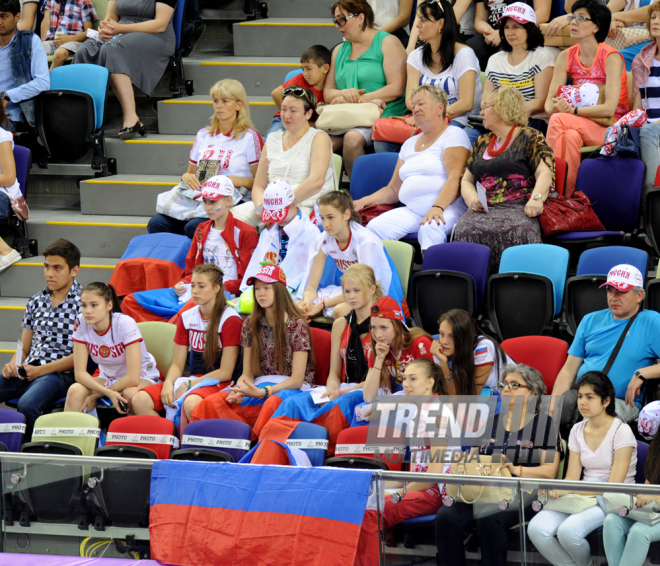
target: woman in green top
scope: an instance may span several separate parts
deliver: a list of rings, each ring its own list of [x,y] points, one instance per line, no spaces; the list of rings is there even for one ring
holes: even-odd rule
[[[364,0],[339,0],[332,5],[333,21],[345,40],[333,50],[331,68],[325,81],[324,96],[325,102],[330,104],[353,103],[374,103],[384,110],[382,115],[386,117],[403,115],[407,112],[404,96],[406,76],[406,52],[398,39],[385,32],[373,28],[374,16],[371,6]],[[342,151],[346,172],[350,176],[355,159],[364,154],[367,146],[371,144],[371,128],[354,128],[345,132],[331,135],[334,152]]]

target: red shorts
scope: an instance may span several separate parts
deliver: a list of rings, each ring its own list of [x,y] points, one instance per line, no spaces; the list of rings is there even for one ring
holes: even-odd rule
[[[161,400],[161,394],[164,382],[160,382],[159,384],[151,385],[141,390],[145,392],[152,398],[154,405],[154,409],[156,412],[160,412],[164,410],[164,405]],[[219,392],[229,385],[229,382],[223,382],[217,385],[209,386],[196,389],[191,395],[196,395],[204,399],[211,395]]]

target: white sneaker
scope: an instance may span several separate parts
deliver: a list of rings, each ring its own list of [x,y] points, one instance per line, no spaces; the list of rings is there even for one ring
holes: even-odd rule
[[[13,264],[22,259],[22,256],[15,250],[11,250],[13,251],[4,256],[0,256],[0,272],[1,272]]]

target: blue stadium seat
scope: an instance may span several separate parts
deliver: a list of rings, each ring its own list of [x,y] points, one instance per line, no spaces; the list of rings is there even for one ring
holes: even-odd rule
[[[25,416],[19,412],[7,409],[0,409],[0,440],[6,447],[9,452],[19,452],[21,447],[25,431]]]
[[[287,446],[298,448],[305,452],[309,458],[312,466],[323,466],[328,448],[328,432],[326,428],[312,423],[300,422],[290,435],[286,442]]]
[[[361,156],[355,161],[351,175],[350,188],[351,197],[356,200],[372,194],[386,185],[390,182],[398,160],[398,154],[393,152],[385,152],[381,153],[368,154]]]
[[[285,83],[287,82],[296,76],[303,73],[302,69],[295,69],[293,70],[288,72],[285,77],[284,82]]]
[[[0,226],[6,226],[10,228],[14,234],[13,246],[20,254],[24,258],[28,258],[33,255],[30,251],[27,222],[19,219],[10,208],[10,213],[8,218],[0,218]],[[16,176],[23,197],[27,199],[27,191],[28,181],[31,164],[31,153],[28,148],[18,145],[14,145],[13,151],[16,169]]]
[[[490,317],[494,327],[501,339],[530,335],[541,335],[545,327],[552,319],[560,314],[563,303],[564,288],[569,258],[569,252],[561,247],[544,244],[528,244],[509,248],[504,251],[500,263],[499,273],[490,277],[488,281],[488,305]]]
[[[605,290],[599,289],[600,285],[605,282],[609,270],[616,265],[625,263],[630,264],[638,268],[646,279],[648,255],[645,251],[635,248],[623,246],[607,246],[586,250],[580,255],[576,276],[570,278],[566,281],[565,298],[567,321],[572,332],[576,331],[577,327],[586,314],[607,308],[607,299]]]
[[[172,18],[173,27],[175,34],[175,52],[170,60],[171,73],[170,86],[170,91],[173,92],[175,97],[179,97],[185,94],[192,95],[193,93],[192,80],[187,86],[185,80],[184,69],[182,61],[182,54],[183,50],[182,41],[183,29],[185,17],[185,8],[186,0],[177,0],[176,6]]]

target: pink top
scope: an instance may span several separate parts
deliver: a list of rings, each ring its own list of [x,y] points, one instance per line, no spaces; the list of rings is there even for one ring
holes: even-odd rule
[[[637,460],[637,444],[634,434],[628,425],[615,418],[607,434],[597,449],[593,451],[588,447],[584,439],[584,428],[588,420],[582,421],[574,425],[570,432],[568,447],[572,451],[580,454],[581,462],[584,469],[584,481],[608,481],[610,476],[612,459],[612,449],[617,450],[624,447],[633,446],[633,451],[628,471],[625,478],[624,483],[635,483],[635,479]]]

